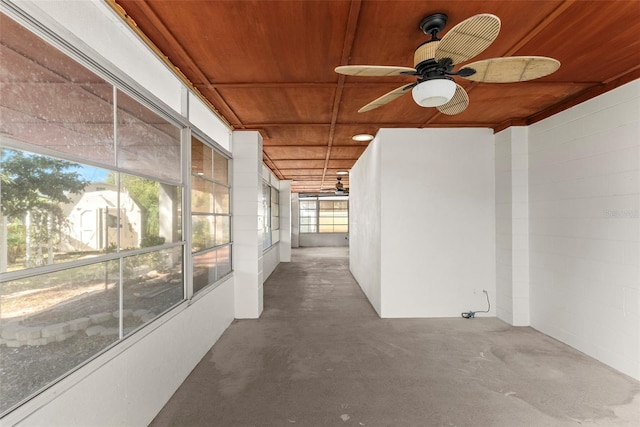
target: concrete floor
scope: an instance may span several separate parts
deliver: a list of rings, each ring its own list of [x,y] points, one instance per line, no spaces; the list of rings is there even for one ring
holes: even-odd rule
[[[531,328],[510,326],[495,318],[455,319],[379,319],[349,272],[347,248],[307,248],[294,250],[293,262],[281,264],[264,285],[264,313],[260,319],[235,321],[198,365],[153,422],[152,426],[501,426],[640,426],[640,383]]]

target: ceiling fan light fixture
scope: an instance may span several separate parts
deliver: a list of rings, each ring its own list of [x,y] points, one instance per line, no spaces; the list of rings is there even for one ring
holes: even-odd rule
[[[338,171],[337,170],[336,175],[347,175],[350,173],[347,171]]]
[[[425,81],[418,84],[412,89],[412,95],[415,102],[422,107],[435,107],[443,105],[450,101],[456,90],[456,85],[454,81],[446,78],[440,78]]]

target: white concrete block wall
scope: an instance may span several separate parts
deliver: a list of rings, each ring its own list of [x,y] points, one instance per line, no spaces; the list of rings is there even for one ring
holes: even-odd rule
[[[349,234],[350,238],[349,253],[350,270],[377,313],[382,316],[381,249],[382,240],[381,217],[381,146],[376,137],[369,145],[350,171],[349,181],[350,185],[349,204]]]
[[[299,247],[299,240],[300,236],[299,229],[299,197],[298,193],[292,193],[291,196],[291,245],[293,249]]]
[[[349,233],[301,233],[299,236],[299,247],[344,247],[349,246]]]
[[[495,229],[494,138],[491,129],[380,129],[375,140],[381,147],[380,157],[381,207],[381,286],[382,292],[381,315],[385,317],[456,317],[468,310],[478,311],[488,309],[483,289],[488,291],[492,304],[489,316],[495,316]],[[370,184],[365,191],[376,191]],[[352,189],[358,184],[350,180]]]
[[[279,181],[280,200],[279,201],[280,241],[279,245],[280,249],[280,262],[291,262],[292,232],[292,212],[291,181],[287,180]]]
[[[513,326],[528,326],[530,322],[530,300],[529,283],[530,279],[529,268],[529,218],[528,175],[529,171],[528,162],[528,127],[511,127],[512,136],[511,147],[512,159],[512,269],[513,286],[512,290],[513,304]]]
[[[253,131],[234,131],[232,136],[233,140],[233,185],[232,202],[233,224],[232,228],[233,236],[232,256],[235,282],[235,318],[258,318],[263,311],[263,255],[262,226],[259,222],[262,205],[262,187],[263,175],[262,152],[262,138],[259,132]]]
[[[528,194],[528,129],[524,127],[511,127],[495,135],[496,158],[495,163],[496,185],[496,270],[497,316],[510,324],[518,326],[528,326],[530,321],[529,286],[529,217]]]
[[[635,378],[640,379],[640,164],[640,80],[632,82],[529,127],[530,279],[531,307],[531,326],[574,347]]]
[[[495,201],[496,223],[496,316],[509,324],[513,324],[513,260],[512,227],[513,223],[512,208],[512,153],[511,132],[509,128],[495,135]]]

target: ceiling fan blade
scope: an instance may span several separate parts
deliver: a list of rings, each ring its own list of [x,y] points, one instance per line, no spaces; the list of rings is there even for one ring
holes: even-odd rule
[[[479,61],[466,65],[466,67],[475,69],[476,73],[465,78],[478,82],[497,83],[520,82],[540,78],[555,72],[560,66],[560,62],[553,58],[533,56],[515,56],[513,57],[495,58]]]
[[[391,66],[361,65],[349,65],[345,66],[339,66],[335,68],[335,72],[341,74],[355,76],[385,76],[408,75],[413,75],[417,71],[413,68],[407,67]]]
[[[496,38],[500,30],[501,22],[499,18],[492,14],[477,14],[461,22],[455,26],[444,35],[440,42],[435,54],[435,60],[439,61],[446,58],[450,58],[454,64],[464,62],[485,50]]]
[[[385,94],[364,106],[357,111],[360,113],[366,112],[372,110],[388,103],[392,101],[409,92],[417,83],[411,83],[413,84],[405,85],[401,86]]]
[[[457,84],[456,85],[456,90],[451,100],[445,104],[437,107],[440,112],[447,115],[454,115],[459,114],[465,110],[469,104],[469,98],[467,93],[464,88]]]

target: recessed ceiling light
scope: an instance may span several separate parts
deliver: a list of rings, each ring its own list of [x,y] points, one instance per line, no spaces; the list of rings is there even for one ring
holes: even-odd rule
[[[347,175],[350,173],[347,171],[337,171],[336,174],[339,175]]]
[[[375,136],[368,134],[357,134],[352,137],[353,140],[358,141],[370,141],[375,138],[373,137]]]

